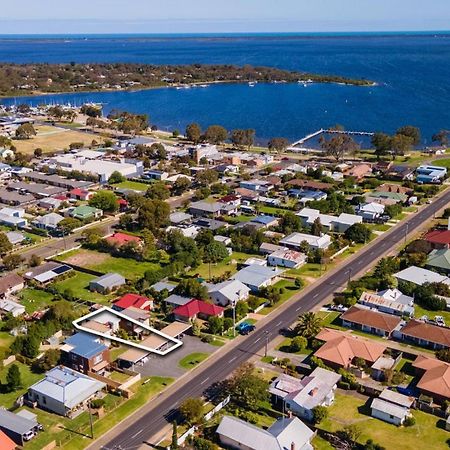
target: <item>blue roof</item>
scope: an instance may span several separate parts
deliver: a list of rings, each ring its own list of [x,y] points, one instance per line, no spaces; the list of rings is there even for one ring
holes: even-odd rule
[[[71,336],[65,340],[65,343],[70,345],[74,347],[71,352],[80,356],[84,358],[89,359],[107,349],[107,347],[101,343],[97,342],[97,338],[93,336],[86,333],[79,332]]]
[[[278,219],[276,217],[264,215],[260,215],[262,216],[258,216],[252,219],[251,222],[265,224],[263,225],[267,225]]]

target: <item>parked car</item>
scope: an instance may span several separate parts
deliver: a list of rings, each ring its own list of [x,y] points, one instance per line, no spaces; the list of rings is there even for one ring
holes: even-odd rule
[[[241,322],[236,328],[239,333],[243,335],[247,335],[251,332],[255,330],[255,326],[254,325],[249,323],[250,322]]]

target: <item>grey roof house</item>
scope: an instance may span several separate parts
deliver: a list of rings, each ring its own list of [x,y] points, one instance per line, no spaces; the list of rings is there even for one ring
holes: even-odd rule
[[[38,406],[44,409],[63,416],[67,416],[74,411],[83,407],[86,402],[104,388],[106,384],[85,375],[63,366],[58,366],[47,372],[44,379],[31,386],[28,391],[28,399],[32,402],[36,402]]]
[[[17,444],[22,446],[29,438],[32,434],[37,432],[39,425],[37,421],[24,417],[20,413],[16,414],[0,407],[0,430],[2,431]]]
[[[210,297],[216,305],[226,306],[230,304],[234,304],[238,301],[244,300],[248,298],[251,289],[240,281],[235,279],[236,280],[229,280],[216,284],[209,285],[208,289]]]
[[[309,376],[305,376],[298,385],[298,389],[288,393],[284,398],[286,408],[298,416],[309,421],[313,420],[313,409],[317,406],[330,406],[334,401],[334,394],[341,376],[335,372],[317,367]]]
[[[92,291],[96,291],[102,293],[107,293],[112,291],[126,284],[125,278],[121,275],[117,273],[108,273],[95,279],[89,282],[89,289]]]
[[[65,218],[61,215],[56,213],[50,213],[42,216],[37,217],[36,219],[32,221],[32,224],[37,228],[49,230],[53,230],[57,228],[58,224]]]
[[[232,448],[250,450],[288,450],[293,448],[296,450],[313,450],[311,443],[314,433],[302,422],[298,418],[280,419],[266,430],[261,429],[240,419],[229,416],[224,416],[221,421],[217,430],[221,443],[226,446]]]
[[[284,271],[275,267],[275,268],[260,265],[256,264],[252,264],[242,269],[233,276],[233,279],[240,281],[244,284],[249,287],[251,291],[257,291],[261,288],[274,284],[277,280],[279,276]]]

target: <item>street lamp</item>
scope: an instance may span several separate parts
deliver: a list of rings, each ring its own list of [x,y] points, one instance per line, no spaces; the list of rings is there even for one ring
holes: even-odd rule
[[[266,329],[265,334],[265,355],[263,356],[267,357],[268,350],[269,334],[269,333]]]
[[[231,303],[233,315],[233,337],[235,337],[236,331],[236,319],[235,314],[236,300],[233,300]]]

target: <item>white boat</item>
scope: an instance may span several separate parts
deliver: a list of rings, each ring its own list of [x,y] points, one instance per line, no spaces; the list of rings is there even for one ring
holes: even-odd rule
[[[258,83],[255,81],[250,82],[248,83],[249,87],[253,87]]]

